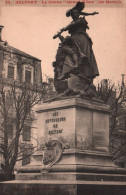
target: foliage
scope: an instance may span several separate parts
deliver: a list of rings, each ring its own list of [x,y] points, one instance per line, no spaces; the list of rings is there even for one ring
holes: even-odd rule
[[[98,96],[102,101],[110,106],[110,146],[110,150],[113,155],[113,159],[116,160],[118,159],[126,156],[126,87],[123,81],[121,85],[119,83],[117,87],[112,81],[106,79],[102,81],[101,82],[98,86],[97,92]]]
[[[32,146],[28,148],[20,147],[20,137],[23,133],[26,123],[31,123],[34,119],[34,108],[38,103],[42,101],[48,90],[48,87],[42,86],[39,88],[36,86],[25,84],[27,83],[20,84],[13,82],[7,84],[5,80],[0,80],[0,152],[3,156],[4,161],[3,162],[1,166],[7,178],[9,178],[11,174],[12,175],[16,161],[22,160],[22,154],[25,150],[29,150],[29,155],[31,155],[34,149]],[[12,131],[13,125],[15,126],[14,136],[11,135]]]

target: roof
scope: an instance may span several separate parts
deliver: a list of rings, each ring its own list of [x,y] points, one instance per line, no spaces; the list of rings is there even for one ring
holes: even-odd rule
[[[38,61],[42,61],[41,60],[24,52],[11,46],[7,44],[8,45],[3,44],[6,42],[0,42],[0,50],[2,50],[6,52],[15,54],[28,58]]]

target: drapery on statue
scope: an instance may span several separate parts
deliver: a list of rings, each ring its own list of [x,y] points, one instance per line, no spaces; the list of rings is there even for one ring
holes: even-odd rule
[[[92,93],[93,79],[97,76],[99,75],[97,65],[94,54],[92,48],[92,41],[88,34],[87,34],[86,30],[89,29],[87,21],[85,19],[85,16],[98,14],[98,12],[89,13],[81,12],[84,8],[84,3],[80,2],[78,2],[75,7],[74,7],[66,12],[67,17],[71,16],[73,20],[69,25],[64,28],[63,28],[52,38],[54,39],[58,37],[61,41],[58,48],[56,56],[56,60],[53,64],[55,75],[54,79],[54,83],[55,87],[58,92],[58,93],[75,94],[85,94]],[[70,35],[64,38],[61,34],[61,33],[67,30]],[[84,17],[80,17],[80,15],[83,15]]]

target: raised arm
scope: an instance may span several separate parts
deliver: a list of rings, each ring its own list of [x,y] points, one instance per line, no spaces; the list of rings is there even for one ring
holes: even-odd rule
[[[74,22],[73,20],[73,22],[69,24],[65,27],[61,29],[60,30],[57,34],[53,36],[53,40],[54,39],[60,36],[61,33],[65,31],[68,31],[69,29],[77,24],[77,22]]]
[[[77,20],[75,23],[74,21],[72,22],[65,27],[59,30],[61,31],[61,32],[69,30],[69,29],[77,24]]]
[[[99,12],[95,12],[97,11],[91,13],[81,12],[80,11],[80,15],[82,15],[86,16],[99,14]]]

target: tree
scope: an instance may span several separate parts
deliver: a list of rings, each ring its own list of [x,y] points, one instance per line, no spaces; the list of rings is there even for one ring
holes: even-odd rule
[[[42,85],[40,90],[37,86],[36,86],[25,84],[27,83],[20,84],[13,82],[7,84],[5,80],[0,80],[0,122],[0,153],[2,154],[4,161],[1,165],[6,177],[6,179],[9,179],[12,175],[16,162],[23,159],[22,156],[22,152],[26,150],[30,151],[29,152],[30,156],[35,148],[31,146],[30,148],[19,147],[20,145],[20,137],[23,133],[25,128],[25,125],[26,121],[31,121],[31,123],[34,119],[34,108],[39,102],[43,100],[44,96],[47,94],[49,86]],[[15,131],[13,136],[11,135],[13,130],[13,125],[15,125]]]
[[[103,79],[100,84],[98,84],[97,92],[98,96],[102,101],[110,106],[110,147],[110,151],[113,155],[113,160],[116,160],[122,158],[122,157],[125,158],[126,154],[126,87],[124,83],[124,80],[122,80],[122,84],[117,86],[111,81],[106,79]]]

